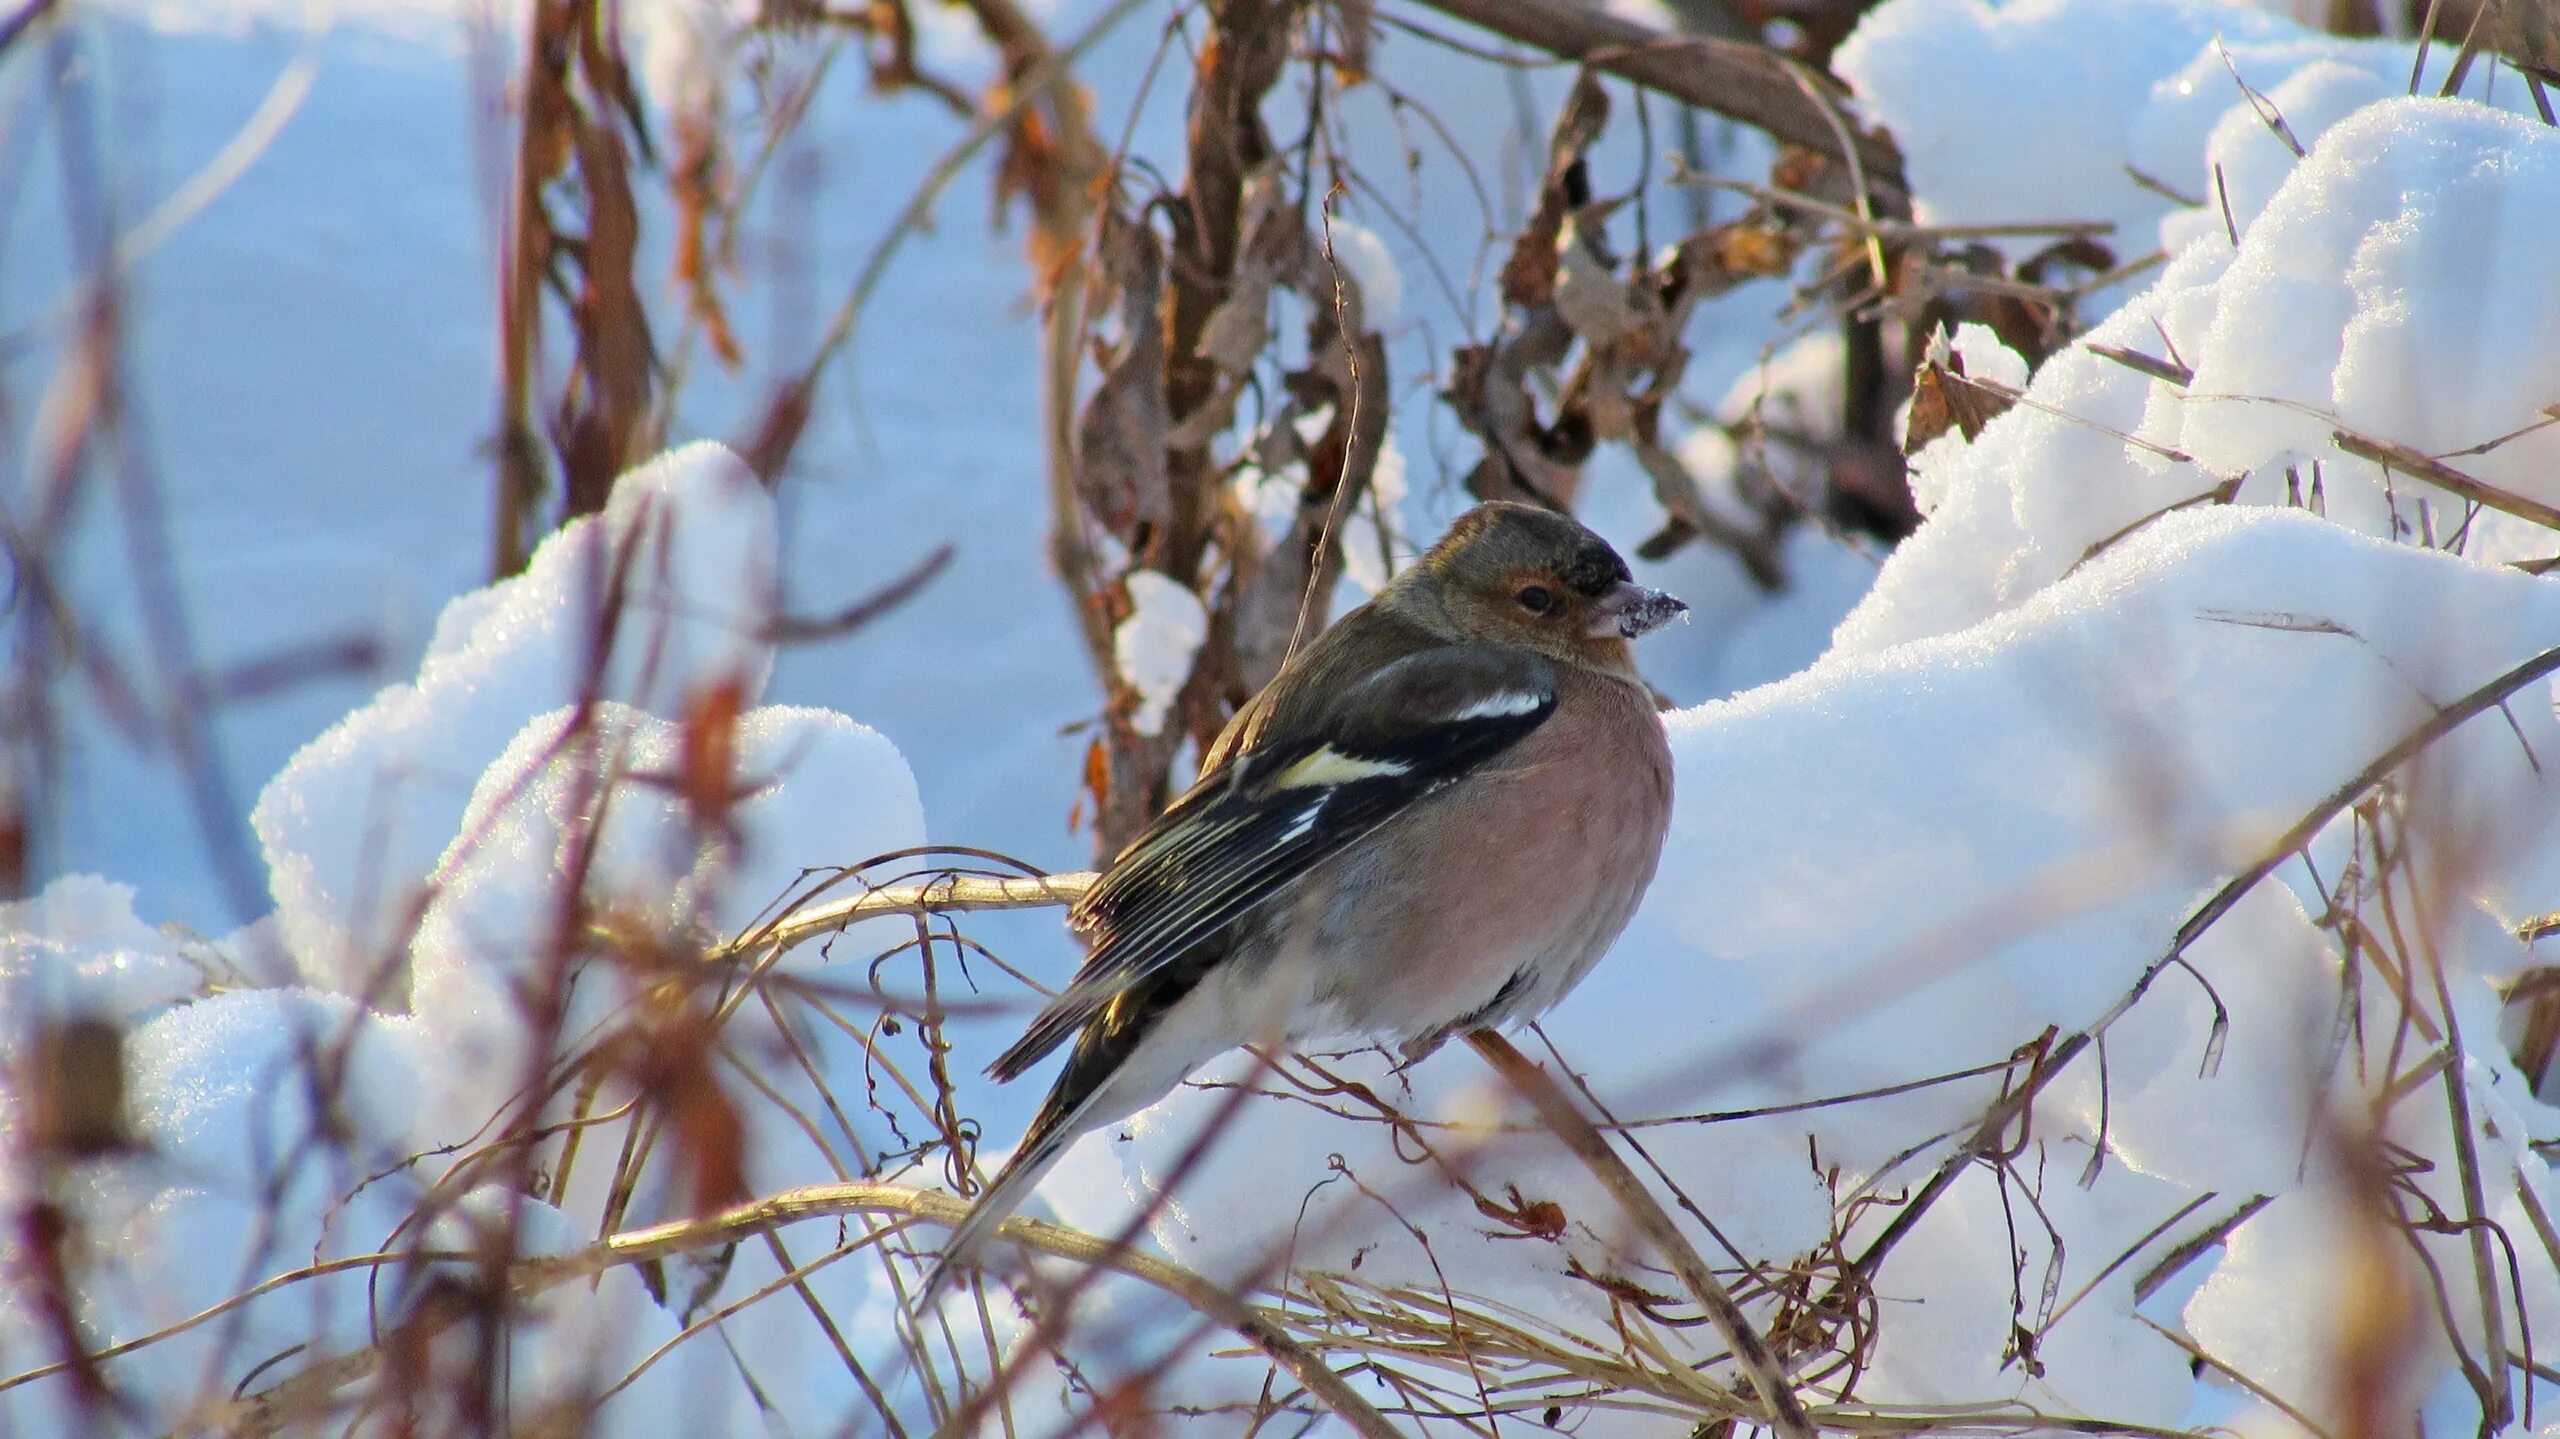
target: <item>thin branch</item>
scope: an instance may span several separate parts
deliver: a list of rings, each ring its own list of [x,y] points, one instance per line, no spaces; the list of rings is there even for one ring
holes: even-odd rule
[[[1985,1113],[1969,1139],[1935,1171],[1855,1264],[1855,1273],[1871,1279],[1885,1257],[1969,1165],[2002,1147],[2005,1135],[2028,1111],[2047,1084],[2139,1001],[2153,982],[2249,893],[2360,797],[2460,724],[2497,706],[2529,684],[2560,671],[2560,646],[2540,653],[2434,714],[2308,811],[2251,865],[2224,885],[2179,927],[2167,952],[2144,971],[2126,993],[2088,1028],[2062,1038],[2028,1079]]]
[[[947,875],[915,884],[885,886],[857,896],[790,912],[741,938],[711,951],[706,958],[716,962],[736,961],[753,954],[778,955],[811,940],[831,935],[866,919],[892,915],[923,916],[959,912],[1059,907],[1076,903],[1100,878],[1090,871],[1047,876],[999,877]]]
[[[2396,470],[2463,498],[2551,529],[2560,530],[2560,508],[2486,484],[2445,463],[2406,446],[2341,429],[2333,432],[2333,442],[2343,451],[2392,470]]]
[[[1702,1308],[1766,1405],[1770,1424],[1783,1439],[1810,1439],[1812,1429],[1805,1411],[1760,1335],[1661,1205],[1556,1081],[1496,1031],[1479,1029],[1466,1035],[1467,1043],[1535,1109],[1555,1135],[1567,1145],[1618,1202],[1626,1216],[1655,1247]]]
[[[967,1217],[973,1205],[954,1195],[879,1182],[845,1182],[782,1191],[711,1215],[620,1233],[570,1254],[522,1260],[511,1267],[509,1288],[520,1300],[622,1266],[720,1247],[809,1220],[855,1215],[899,1215],[951,1226]],[[1062,1225],[1015,1216],[1001,1224],[999,1234],[1017,1245],[1070,1261],[1102,1265],[1163,1289],[1247,1339],[1366,1439],[1404,1439],[1379,1411],[1284,1329],[1279,1319],[1192,1271]],[[377,1371],[384,1358],[381,1345],[325,1358],[276,1385],[238,1400],[200,1410],[171,1434],[226,1430],[245,1435],[271,1434],[288,1424],[323,1411],[337,1392]],[[389,1337],[391,1343],[417,1343],[460,1316],[425,1309],[414,1324]]]

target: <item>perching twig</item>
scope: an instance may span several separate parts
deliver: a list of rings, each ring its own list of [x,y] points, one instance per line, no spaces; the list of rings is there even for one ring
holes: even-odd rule
[[[753,953],[781,953],[868,919],[891,915],[917,916],[969,911],[1027,909],[1072,905],[1100,880],[1090,871],[1047,876],[995,877],[949,875],[918,883],[881,887],[847,899],[795,910],[735,941],[714,950],[706,957],[714,961],[732,961]]]
[[[1663,1256],[1717,1329],[1769,1409],[1773,1427],[1787,1439],[1810,1439],[1810,1424],[1761,1337],[1662,1207],[1554,1081],[1498,1033],[1479,1030],[1467,1036],[1469,1044],[1535,1108],[1546,1123],[1616,1198],[1630,1219]],[[1095,873],[1083,873],[1017,878],[946,877],[920,884],[896,886],[790,914],[715,954],[717,958],[738,958],[749,952],[780,952],[866,919],[887,915],[1030,908],[1074,903],[1100,879]],[[1033,1222],[1015,1220],[1000,1231],[1012,1238],[1015,1224]],[[1138,1256],[1119,1256],[1130,1263],[1146,1262]]]

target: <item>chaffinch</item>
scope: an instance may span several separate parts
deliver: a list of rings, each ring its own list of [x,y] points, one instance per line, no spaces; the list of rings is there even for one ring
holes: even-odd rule
[[[1091,946],[1081,970],[988,1070],[1008,1082],[1072,1039],[1072,1052],[1021,1144],[952,1238],[926,1293],[1016,1208],[1075,1138],[1150,1106],[1206,1061],[1245,1043],[1349,1035],[1396,1043],[1415,1058],[1458,1031],[1534,1020],[1571,990],[1622,931],[1654,874],[1668,819],[1673,775],[1664,727],[1628,642],[1686,611],[1682,601],[1635,584],[1617,551],[1573,519],[1532,506],[1494,502],[1476,507],[1371,601],[1341,617],[1236,714],[1203,759],[1199,780],[1118,856],[1068,919]]]

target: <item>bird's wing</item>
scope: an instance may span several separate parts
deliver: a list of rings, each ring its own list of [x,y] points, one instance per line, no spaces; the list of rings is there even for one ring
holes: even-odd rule
[[[1255,910],[1291,892],[1314,868],[1515,744],[1547,720],[1556,707],[1557,677],[1552,664],[1526,651],[1483,645],[1453,645],[1426,649],[1394,662],[1325,703],[1301,732],[1259,738],[1210,772],[1128,847],[1070,916],[1093,942],[1083,969],[989,1070],[1001,1079],[1015,1078],[1118,998]]]

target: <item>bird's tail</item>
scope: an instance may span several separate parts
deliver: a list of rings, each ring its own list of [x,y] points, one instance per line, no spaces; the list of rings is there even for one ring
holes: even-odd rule
[[[1102,1083],[1117,1066],[1118,1054],[1111,1054],[1103,1064],[1095,1064],[1097,1046],[1089,1038],[1062,1074],[1014,1152],[951,1235],[918,1295],[919,1308],[931,1304],[956,1270],[972,1267],[987,1240],[1024,1202],[1078,1137],[1119,1115],[1095,1113],[1104,1096]]]
[[[1233,1043],[1221,1033],[1167,1036],[1165,1016],[1192,989],[1191,983],[1159,984],[1140,992],[1131,1003],[1109,1005],[1085,1024],[1063,1069],[1016,1151],[951,1236],[918,1297],[920,1307],[933,1301],[954,1270],[972,1266],[981,1247],[1025,1200],[1077,1138],[1158,1101],[1196,1066]]]
[[[930,1305],[956,1271],[974,1266],[981,1250],[1003,1222],[1018,1210],[1078,1135],[1062,1125],[1049,1124],[1030,1133],[951,1234],[919,1293],[918,1306]]]

